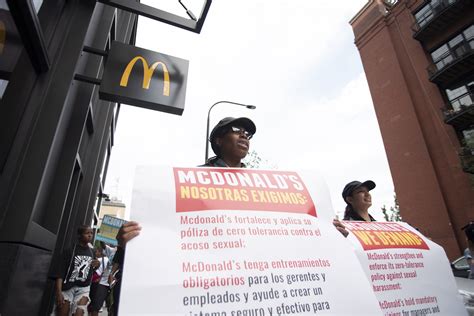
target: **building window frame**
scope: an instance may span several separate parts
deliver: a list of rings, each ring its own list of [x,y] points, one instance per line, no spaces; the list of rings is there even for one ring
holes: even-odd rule
[[[420,29],[424,27],[432,21],[438,14],[440,12],[447,7],[455,3],[460,0],[432,0],[424,3],[419,7],[412,13],[414,17],[416,23]],[[418,15],[421,11],[426,11],[425,13],[419,16]]]
[[[456,34],[435,48],[428,52],[437,71],[441,70],[459,58],[464,55],[470,50],[474,50],[474,35],[467,37],[464,33],[472,28],[474,29],[474,23],[465,28],[460,32]],[[446,46],[446,51],[436,57],[432,57],[435,52]],[[461,35],[462,40],[453,44],[449,43]]]
[[[474,103],[474,79],[473,79],[460,86],[455,89],[445,89],[447,99],[452,111],[455,112],[462,110],[465,107],[472,106]],[[464,88],[462,92],[457,92],[463,88]]]

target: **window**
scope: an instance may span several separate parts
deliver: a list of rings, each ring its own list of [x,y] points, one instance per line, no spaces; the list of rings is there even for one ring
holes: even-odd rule
[[[7,82],[14,69],[23,47],[20,37],[8,6],[5,0],[0,0],[0,79]],[[2,82],[2,91],[5,91],[6,83]]]
[[[5,80],[0,79],[0,101],[2,97],[8,84],[8,82],[9,81]]]
[[[8,86],[12,86],[12,75],[17,64],[19,58],[23,49],[22,42],[9,8],[5,0],[0,0],[0,108],[10,107],[11,111],[3,111],[0,120],[0,173],[2,172],[16,132],[16,126],[11,126],[18,123],[23,109],[21,104],[8,104],[7,98],[15,96],[8,92]]]
[[[453,48],[457,46],[458,44],[462,43],[463,39],[463,35],[461,34],[460,34],[456,36],[448,42],[449,47]]]
[[[431,51],[431,56],[435,65],[436,65],[437,70],[441,70],[447,65],[457,59],[463,56],[474,49],[474,25],[472,25],[466,29],[432,52]]]
[[[43,0],[33,0],[33,5],[35,8],[36,13],[38,13],[43,3]]]
[[[471,25],[471,26],[467,28],[467,29],[463,31],[463,33],[466,39],[470,39],[474,38],[474,25]]]
[[[463,32],[464,36],[469,43],[470,49],[474,49],[474,25],[472,25],[469,27]]]
[[[455,111],[459,111],[462,106],[472,106],[474,99],[474,81],[455,89],[446,89],[446,94],[450,103],[452,107]]]
[[[114,122],[116,126],[118,118],[118,117],[120,109],[120,103],[116,103],[113,109]]]
[[[436,16],[441,12],[447,7],[459,0],[433,0],[428,3],[415,13],[414,16],[417,23],[420,28],[427,24]]]
[[[431,53],[432,58],[436,66],[437,70],[441,70],[443,68],[453,60],[453,57],[450,52],[447,44],[445,44],[440,47]]]
[[[96,197],[96,199],[95,204],[93,208],[94,220],[94,225],[98,225],[99,219],[100,207],[102,203],[103,192],[102,188],[102,184],[99,184],[99,191]],[[96,223],[96,219],[97,217],[97,221]]]
[[[415,18],[419,26],[422,27],[430,21],[433,17],[433,13],[430,5],[427,5],[422,8],[422,9],[415,13]]]
[[[109,138],[107,147],[105,155],[103,159],[103,161],[101,171],[99,176],[101,185],[103,186],[105,185],[105,181],[106,175],[107,170],[110,157],[111,149],[111,142],[110,138]]]

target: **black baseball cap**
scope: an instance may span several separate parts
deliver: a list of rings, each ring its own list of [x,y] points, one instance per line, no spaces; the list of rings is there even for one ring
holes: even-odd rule
[[[216,125],[211,132],[209,140],[211,144],[212,149],[216,155],[219,155],[219,146],[215,143],[215,139],[224,135],[225,132],[227,132],[227,128],[233,126],[238,127],[242,127],[251,134],[254,135],[256,132],[256,126],[253,121],[248,118],[244,117],[236,118],[230,117],[226,117],[219,121]]]
[[[461,228],[465,232],[466,236],[467,237],[469,241],[474,242],[474,221],[472,221],[468,223],[468,224]]]
[[[375,182],[371,181],[372,180],[368,180],[364,182],[356,181],[352,181],[347,184],[344,188],[342,192],[342,196],[345,202],[346,197],[350,196],[353,192],[355,190],[361,187],[366,187],[369,191],[375,188],[376,186]]]

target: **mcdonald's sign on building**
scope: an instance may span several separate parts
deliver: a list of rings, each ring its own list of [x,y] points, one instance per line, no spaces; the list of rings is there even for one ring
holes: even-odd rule
[[[132,105],[173,114],[181,115],[184,110],[187,79],[189,62],[183,59],[114,41],[109,51],[99,91],[99,97],[104,100]]]

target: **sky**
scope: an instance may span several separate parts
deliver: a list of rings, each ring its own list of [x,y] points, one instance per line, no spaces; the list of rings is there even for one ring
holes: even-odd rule
[[[393,184],[381,136],[368,86],[349,21],[363,7],[367,0],[292,0],[214,0],[200,35],[142,17],[139,18],[136,46],[189,60],[189,68],[185,109],[182,116],[173,115],[126,105],[121,108],[104,192],[121,199],[126,205],[130,206],[134,172],[136,165],[153,165],[195,166],[204,163],[207,111],[213,103],[223,100],[255,105],[256,109],[252,110],[229,104],[219,104],[211,112],[211,128],[222,118],[228,116],[247,116],[256,123],[257,133],[251,141],[251,148],[266,162],[263,167],[276,167],[281,170],[314,169],[321,173],[328,185],[335,212],[342,215],[345,205],[340,194],[345,184],[353,180],[374,180],[378,186],[371,192],[373,205],[369,211],[378,220],[382,219],[381,206],[393,206]],[[185,12],[176,0],[150,1],[141,2],[184,17]],[[198,17],[204,0],[184,0],[185,5]]]

